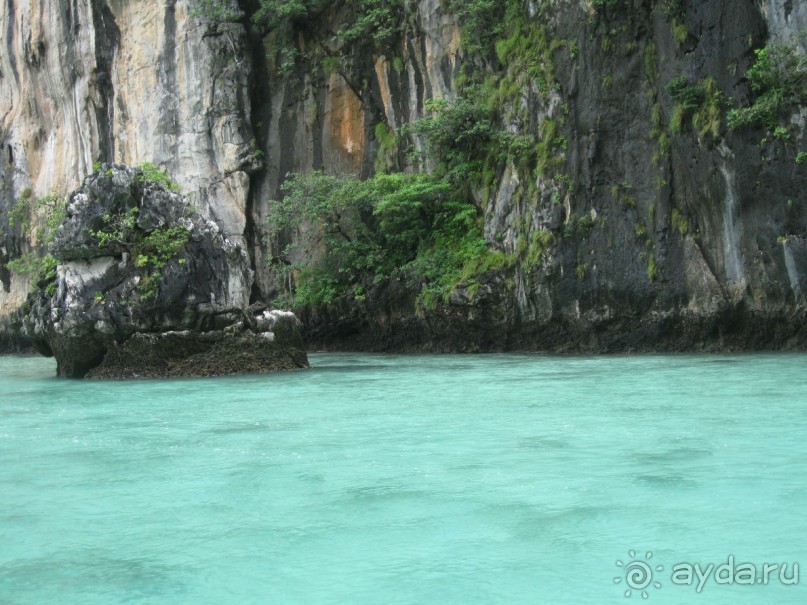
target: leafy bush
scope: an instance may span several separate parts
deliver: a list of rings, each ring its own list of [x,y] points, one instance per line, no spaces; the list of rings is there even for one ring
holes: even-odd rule
[[[660,0],[659,5],[664,16],[669,20],[682,18],[685,12],[683,5],[683,0]]]
[[[103,227],[98,230],[91,231],[91,236],[97,240],[102,247],[119,247],[129,251],[133,242],[137,225],[137,216],[139,212],[138,208],[134,207],[125,212],[114,215],[106,214],[102,217],[103,223]]]
[[[28,276],[33,284],[34,284],[49,297],[54,296],[56,289],[57,261],[52,255],[48,254],[40,256],[35,252],[29,252],[7,263],[8,269],[21,275]]]
[[[494,115],[491,109],[462,97],[453,102],[442,100],[428,100],[425,106],[430,115],[415,120],[401,128],[401,136],[414,134],[425,138],[425,147],[412,158],[418,162],[429,161],[436,173],[456,187],[461,189],[484,180],[485,173],[491,171],[496,164],[508,159],[521,168],[543,160],[545,169],[557,164],[553,160],[558,149],[567,145],[565,139],[557,135],[555,122],[546,119],[541,126],[541,141],[537,141],[534,136],[517,134],[498,128],[494,123]]]
[[[686,25],[682,22],[677,20],[673,20],[672,25],[673,34],[676,41],[679,46],[685,43],[688,39],[690,34],[688,29]]]
[[[292,24],[304,24],[318,16],[333,4],[333,0],[259,0],[258,8],[253,17],[254,22],[264,24],[268,29],[273,30],[288,26]]]
[[[9,269],[21,275],[34,276],[38,279],[44,274],[55,268],[54,258],[50,255],[40,256],[33,252],[29,252],[15,259],[9,261],[7,265]]]
[[[163,268],[178,255],[190,238],[187,230],[182,224],[172,227],[160,227],[147,234],[137,245],[138,259],[146,258],[146,265],[159,270]]]
[[[151,299],[156,295],[159,282],[162,277],[162,269],[166,267],[168,263],[177,257],[188,241],[189,237],[188,231],[182,225],[171,227],[160,227],[144,236],[137,244],[135,262],[136,266],[148,268],[149,272],[143,277],[138,285],[141,300],[146,301]],[[179,258],[178,263],[184,264],[185,259]]]
[[[192,16],[197,18],[201,17],[206,19],[214,24],[230,21],[235,21],[239,19],[241,15],[237,7],[237,3],[232,0],[195,0],[195,5],[190,11]]]
[[[270,232],[276,235],[285,230],[296,230],[300,236],[282,252],[286,257],[307,259],[296,267],[299,272],[294,301],[297,305],[327,303],[351,292],[363,294],[364,287],[396,275],[405,277],[420,291],[423,304],[431,307],[464,277],[468,278],[500,261],[503,256],[489,251],[478,224],[477,210],[472,204],[453,197],[451,184],[444,179],[425,174],[403,174],[379,175],[364,181],[348,176],[339,177],[314,173],[309,175],[291,174],[283,186],[285,197],[271,204]]]
[[[139,181],[144,184],[151,183],[157,184],[169,191],[179,191],[181,188],[169,178],[166,172],[161,169],[153,163],[147,162],[139,166],[140,173],[138,177]]]
[[[374,164],[375,173],[382,173],[387,172],[394,167],[396,160],[398,140],[395,131],[389,128],[385,122],[378,122],[375,127],[374,131],[375,137],[379,144],[379,146]]]
[[[702,103],[705,96],[703,87],[699,85],[692,85],[687,77],[682,75],[672,81],[667,85],[667,89],[671,96],[679,105],[688,110],[696,109]]]
[[[148,301],[156,295],[163,268],[170,262],[177,258],[189,239],[189,233],[183,226],[159,227],[149,232],[141,231],[137,225],[138,208],[132,208],[127,211],[114,215],[103,215],[104,227],[90,233],[102,246],[111,246],[121,251],[126,251],[133,257],[136,267],[146,269],[147,273],[142,276],[137,288],[141,301]],[[180,258],[178,262],[184,265],[184,259]]]
[[[774,130],[782,113],[792,106],[807,102],[807,56],[795,45],[771,44],[756,51],[756,63],[746,72],[752,89],[757,95],[756,101],[748,107],[733,109],[727,114],[727,124],[731,130],[760,123],[769,130]]]
[[[8,216],[9,226],[13,227],[19,225],[25,231],[30,225],[30,214],[32,198],[32,190],[26,187],[21,194],[14,207],[9,211]]]
[[[463,28],[463,46],[468,53],[477,53],[491,49],[493,41],[500,32],[502,19],[502,3],[496,0],[450,0],[449,5],[451,12],[457,16]]]
[[[57,229],[64,217],[67,201],[53,194],[34,200],[30,189],[25,189],[17,202],[8,214],[9,226],[19,226],[24,233],[28,233],[32,224],[32,220],[37,227],[32,234],[38,244],[49,244],[53,239]]]
[[[57,262],[51,254],[42,255],[42,249],[53,241],[58,227],[65,215],[66,201],[54,194],[34,200],[30,189],[25,189],[17,203],[9,214],[9,224],[19,226],[26,235],[32,236],[32,243],[41,250],[29,252],[7,262],[7,268],[16,273],[29,277],[31,282],[51,297],[55,292],[56,287],[55,283]],[[35,226],[33,232],[29,231],[33,222]]]
[[[296,48],[295,33],[311,29],[321,22],[324,14],[338,5],[340,21],[333,32],[334,42],[345,44],[358,48],[370,45],[376,51],[382,52],[393,43],[404,23],[403,0],[357,0],[340,4],[332,0],[258,0],[256,9],[252,17],[253,22],[276,35],[270,40],[270,51],[283,72],[293,68],[299,55]],[[220,3],[224,0],[203,0],[212,4]],[[216,19],[215,11],[206,11],[211,18]]]
[[[37,213],[40,218],[40,225],[36,233],[37,242],[43,245],[48,245],[54,240],[57,229],[66,216],[67,200],[54,194],[38,199],[37,202]]]
[[[403,0],[356,0],[347,4],[349,11],[347,21],[337,33],[337,37],[349,44],[371,41],[377,50],[383,50],[391,44],[400,31],[403,21]]]
[[[491,145],[497,135],[497,130],[493,125],[491,111],[464,98],[460,98],[453,103],[443,100],[427,100],[425,107],[430,115],[413,121],[401,130],[405,134],[411,133],[425,137],[426,141],[425,155],[436,162],[438,171],[446,174],[449,180],[456,184],[466,180],[481,169],[483,159],[488,155]]]

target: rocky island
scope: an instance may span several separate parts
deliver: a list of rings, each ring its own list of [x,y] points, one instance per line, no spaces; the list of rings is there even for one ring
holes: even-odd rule
[[[61,207],[52,208],[53,233],[46,233],[49,254],[41,265],[37,286],[21,312],[21,333],[43,355],[56,357],[58,376],[101,378],[182,376],[209,376],[294,369],[308,367],[298,328],[299,321],[293,313],[249,307],[248,298],[253,277],[246,252],[223,236],[219,226],[195,212],[160,171],[101,165]]]

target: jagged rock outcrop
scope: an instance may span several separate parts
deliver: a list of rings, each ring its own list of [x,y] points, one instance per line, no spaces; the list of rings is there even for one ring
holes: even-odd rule
[[[297,368],[307,366],[297,330],[297,321],[282,315],[261,317],[261,332],[248,311],[252,274],[247,253],[223,235],[219,226],[193,210],[183,196],[147,179],[149,175],[140,170],[105,164],[71,195],[49,248],[56,264],[54,282],[39,283],[41,289],[31,296],[22,331],[43,354],[56,356],[59,376],[82,377],[89,372],[96,377],[226,374]]]
[[[395,279],[371,285],[363,297],[300,310],[309,346],[338,349],[474,351],[508,349],[582,351],[804,348],[807,344],[807,163],[794,161],[807,147],[807,112],[799,105],[780,118],[788,131],[778,139],[759,125],[728,131],[724,111],[756,98],[746,76],[758,49],[771,42],[793,43],[804,51],[807,10],[797,2],[774,0],[741,3],[638,0],[557,0],[519,3],[528,23],[541,31],[522,48],[501,36],[484,55],[467,49],[465,11],[474,4],[434,0],[402,1],[396,28],[380,45],[335,35],[352,13],[343,1],[284,32],[270,31],[251,22],[256,3],[230,3],[237,17],[215,23],[194,14],[196,0],[173,0],[160,4],[79,0],[66,10],[54,0],[0,5],[0,16],[9,26],[0,59],[0,129],[2,188],[0,192],[0,315],[8,315],[24,303],[30,280],[5,266],[38,243],[8,219],[28,187],[33,198],[72,190],[96,160],[133,164],[152,161],[166,169],[205,218],[215,221],[229,241],[243,246],[249,257],[248,302],[271,302],[295,275],[277,269],[289,240],[272,236],[266,224],[287,173],[317,170],[368,176],[378,169],[411,170],[407,152],[424,150],[424,138],[412,135],[392,147],[384,135],[428,114],[427,100],[460,98],[469,79],[490,77],[497,94],[496,125],[513,136],[533,137],[550,163],[543,173],[511,156],[489,167],[489,182],[470,192],[479,209],[489,246],[516,259],[513,265],[460,284],[435,310],[418,307],[418,292]],[[672,129],[678,107],[667,86],[682,76],[692,84],[709,84],[718,124],[693,126],[691,114]],[[492,16],[483,34],[494,33],[505,9]],[[276,52],[281,37],[293,45],[288,55]],[[544,233],[550,243],[538,250],[533,243]],[[101,261],[87,271],[107,272]],[[533,52],[526,59],[507,52]]]

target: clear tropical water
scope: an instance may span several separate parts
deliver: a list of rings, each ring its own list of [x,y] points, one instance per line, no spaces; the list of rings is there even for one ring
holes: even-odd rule
[[[739,563],[807,563],[807,355],[609,357],[312,355],[312,371],[269,376],[194,380],[95,383],[52,379],[53,363],[44,359],[0,358],[0,603],[5,604],[476,604],[604,604],[642,601],[642,589],[653,603],[807,603],[807,570],[797,585],[783,585],[777,571],[762,585],[717,584],[711,576],[701,588],[672,581],[673,565]],[[625,573],[634,559],[647,563],[660,588]]]

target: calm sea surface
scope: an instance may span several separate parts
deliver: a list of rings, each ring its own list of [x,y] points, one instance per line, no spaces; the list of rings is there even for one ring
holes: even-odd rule
[[[807,355],[589,357],[491,356],[395,356],[311,354],[312,370],[278,375],[195,380],[94,382],[56,380],[52,360],[0,357],[0,604],[413,604],[600,604],[638,602],[681,604],[807,604]]]

